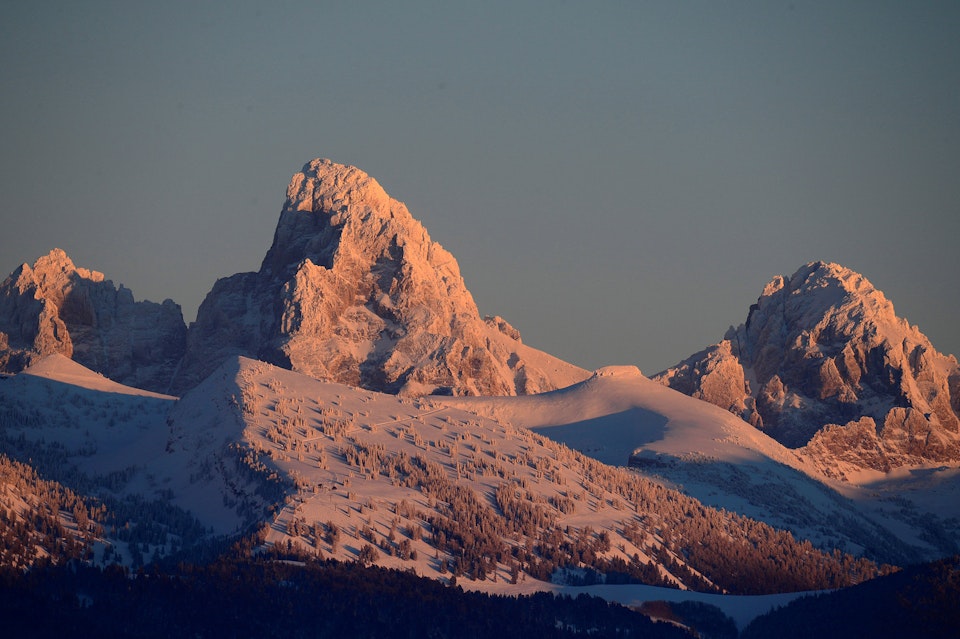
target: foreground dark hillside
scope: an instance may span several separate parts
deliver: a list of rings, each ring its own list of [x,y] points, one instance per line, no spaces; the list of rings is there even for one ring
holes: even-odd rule
[[[871,637],[954,638],[960,636],[960,555],[905,569],[899,572],[831,593],[797,599],[783,608],[759,618],[749,625],[741,635],[745,639],[761,639],[771,637],[786,639]]]
[[[517,638],[586,636],[671,638],[691,635],[670,624],[656,623],[640,613],[586,595],[573,599],[541,593],[527,597],[500,597],[468,592],[404,572],[341,562],[285,562],[272,559],[221,559],[206,567],[182,565],[173,573],[145,572],[132,576],[116,566],[105,570],[77,565],[37,568],[24,575],[9,569],[0,569],[0,610],[6,637],[59,637],[79,631],[83,636],[163,638],[172,637],[340,637],[385,639],[395,637]]]

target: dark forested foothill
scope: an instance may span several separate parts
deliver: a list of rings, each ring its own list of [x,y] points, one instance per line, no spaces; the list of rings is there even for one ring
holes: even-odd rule
[[[102,569],[76,564],[39,567],[26,573],[0,568],[0,612],[6,637],[59,637],[79,631],[86,636],[133,637],[316,637],[385,638],[398,637],[517,638],[578,636],[671,638],[690,637],[688,632],[669,624],[656,623],[640,613],[584,595],[574,599],[542,593],[523,597],[502,597],[468,592],[404,572],[340,562],[285,562],[275,558],[221,559],[207,566],[182,565],[172,572],[149,570],[132,574],[116,566]]]
[[[901,637],[937,639],[954,639],[960,635],[960,555],[945,559],[907,568],[897,573],[881,577],[850,588],[799,599],[752,622],[741,635],[745,639],[763,639],[769,637],[784,639],[816,637],[822,639],[860,637]]]

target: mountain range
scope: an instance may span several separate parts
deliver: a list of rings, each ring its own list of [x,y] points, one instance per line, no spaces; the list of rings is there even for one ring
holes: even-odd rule
[[[78,267],[58,248],[31,265],[23,264],[0,285],[0,370],[14,374],[48,353],[61,353],[115,380],[158,392],[181,393],[195,386],[227,359],[238,355],[256,358],[321,379],[406,395],[438,393],[495,395],[538,392],[557,388],[587,377],[588,372],[523,344],[517,331],[500,317],[481,318],[453,257],[431,238],[403,204],[389,197],[375,180],[356,168],[315,159],[291,180],[273,241],[258,272],[237,274],[217,281],[188,330],[178,305],[171,303],[134,302],[129,289],[117,288],[100,273]]]
[[[71,559],[136,567],[219,553],[231,542],[298,560],[333,558],[402,569],[492,592],[558,591],[627,582],[719,593],[765,594],[850,586],[902,565],[960,553],[960,370],[954,357],[941,354],[864,277],[836,264],[813,262],[768,284],[742,326],[730,329],[721,342],[648,379],[632,366],[608,366],[592,373],[528,346],[503,317],[481,317],[454,260],[407,211],[362,170],[318,158],[292,176],[273,239],[258,271],[218,279],[188,328],[175,302],[141,302],[97,272],[77,267],[61,249],[17,268],[0,286],[0,434],[3,532],[8,541],[3,565],[22,567]]]

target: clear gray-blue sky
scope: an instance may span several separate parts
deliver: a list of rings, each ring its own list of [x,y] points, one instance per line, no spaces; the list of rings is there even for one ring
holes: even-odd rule
[[[817,258],[838,262],[863,273],[943,351],[960,354],[960,257],[960,3],[952,2],[209,2],[60,2],[0,0],[0,269],[4,274],[56,247],[146,299],[172,298],[183,305],[188,322],[216,278],[257,268],[269,245],[290,176],[314,156],[356,165],[370,173],[454,254],[483,314],[500,314],[520,329],[526,342],[586,367],[633,362],[650,374],[721,338],[728,325],[741,323],[767,280]]]

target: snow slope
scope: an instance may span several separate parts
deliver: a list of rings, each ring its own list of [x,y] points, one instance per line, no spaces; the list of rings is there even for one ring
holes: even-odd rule
[[[406,486],[378,471],[374,462],[358,465],[347,451],[360,449],[380,454],[439,460],[449,480],[491,497],[507,473],[544,498],[560,497],[576,486],[589,496],[573,460],[564,458],[563,452],[542,443],[527,430],[503,425],[451,407],[316,380],[303,375],[243,357],[225,365],[197,390],[198,398],[236,397],[236,409],[242,420],[242,439],[267,467],[280,469],[280,476],[291,482],[281,508],[272,517],[266,543],[280,544],[290,540],[309,551],[344,560],[356,560],[363,545],[387,537],[391,528],[410,531],[415,527],[426,533],[419,517],[403,514],[402,502],[423,515],[438,509],[437,502],[415,486]],[[612,531],[629,512],[608,506],[617,497],[593,486],[596,498],[582,498],[560,520],[563,524]],[[377,563],[398,568],[411,568],[424,575],[441,578],[446,573],[435,550],[423,540],[410,538],[419,560],[411,561],[383,555]],[[204,449],[197,440],[221,437],[207,428],[195,429],[196,415],[185,420],[180,412],[173,419],[174,449]],[[334,545],[311,534],[289,534],[300,527],[314,528],[317,523],[336,526],[342,533],[341,541]],[[624,540],[623,557],[637,552],[648,558],[648,551]],[[509,579],[506,565],[498,568],[499,580]],[[371,539],[361,537],[363,527],[375,532]],[[509,462],[516,459],[530,460],[520,466]]]

